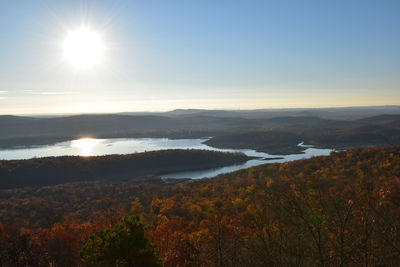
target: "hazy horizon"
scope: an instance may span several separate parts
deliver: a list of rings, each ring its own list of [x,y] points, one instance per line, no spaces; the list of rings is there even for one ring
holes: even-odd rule
[[[101,115],[124,114],[158,114],[158,113],[162,114],[170,112],[179,111],[210,111],[245,112],[264,112],[295,111],[318,110],[347,110],[345,109],[354,110],[385,110],[394,109],[391,111],[397,111],[393,113],[395,114],[400,111],[400,105],[375,105],[371,106],[340,106],[334,107],[330,106],[324,107],[304,107],[282,108],[268,108],[246,109],[212,109],[190,108],[181,108],[162,110],[139,110],[135,111],[129,110],[114,112],[83,112],[57,113],[12,113],[0,114],[0,116],[16,116],[49,117],[85,115]],[[392,113],[384,113],[382,114],[392,114]]]
[[[204,1],[200,2],[172,1],[168,3],[161,1],[132,2],[128,1],[33,1],[3,2],[0,16],[0,114],[78,114],[87,113],[160,112],[178,109],[199,109],[240,110],[278,108],[330,108],[335,107],[400,105],[400,52],[398,48],[400,41],[400,1],[379,2],[358,0],[323,3],[314,0],[277,2],[236,0],[238,1]]]

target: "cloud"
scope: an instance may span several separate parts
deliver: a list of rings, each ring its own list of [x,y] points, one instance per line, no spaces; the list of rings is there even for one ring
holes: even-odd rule
[[[39,94],[44,95],[68,95],[73,93],[71,92],[39,92]]]
[[[0,94],[5,94],[9,91],[4,91],[0,90]]]
[[[0,100],[8,99],[8,97],[0,97]]]
[[[28,94],[39,95],[68,95],[72,94],[72,92],[66,91],[38,91],[28,90],[24,90],[24,92]]]

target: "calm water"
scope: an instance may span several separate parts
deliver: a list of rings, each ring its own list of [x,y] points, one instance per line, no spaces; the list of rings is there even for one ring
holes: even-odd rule
[[[264,158],[279,157],[283,157],[283,159],[275,160],[268,160],[258,159],[250,160],[243,164],[236,165],[219,168],[200,171],[173,173],[162,175],[165,178],[189,178],[196,179],[206,177],[212,177],[222,173],[226,173],[266,163],[284,162],[294,160],[308,158],[314,156],[329,155],[332,149],[319,149],[301,144],[298,145],[305,148],[304,154],[280,155],[272,155],[248,149],[220,149],[211,147],[202,143],[208,139],[181,139],[173,140],[165,138],[139,138],[117,139],[96,139],[86,138],[63,142],[46,146],[0,150],[0,159],[27,159],[37,157],[43,157],[69,155],[75,155],[88,156],[114,154],[126,154],[150,151],[172,149],[200,149],[230,152],[242,152],[249,156]]]

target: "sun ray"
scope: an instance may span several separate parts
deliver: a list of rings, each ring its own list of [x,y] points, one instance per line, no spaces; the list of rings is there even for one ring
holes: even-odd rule
[[[87,28],[81,28],[74,31],[69,32],[66,38],[63,43],[64,54],[64,58],[71,63],[75,67],[78,69],[88,69],[92,68],[97,65],[101,62],[104,50],[104,46],[100,35],[97,33]]]

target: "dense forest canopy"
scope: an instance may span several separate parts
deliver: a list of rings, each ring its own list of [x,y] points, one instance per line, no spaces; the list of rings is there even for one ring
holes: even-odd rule
[[[149,227],[148,239],[157,246],[157,253],[166,266],[382,266],[396,266],[400,260],[400,146],[357,149],[333,153],[329,156],[278,164],[267,164],[213,178],[169,184],[157,177],[148,177],[141,180],[110,182],[80,182],[34,189],[24,188],[1,191],[0,257],[4,266],[31,265],[46,266],[50,263],[56,266],[69,266],[82,264],[78,253],[90,234],[115,225],[125,214],[138,214]],[[46,213],[52,219],[46,220]]]

